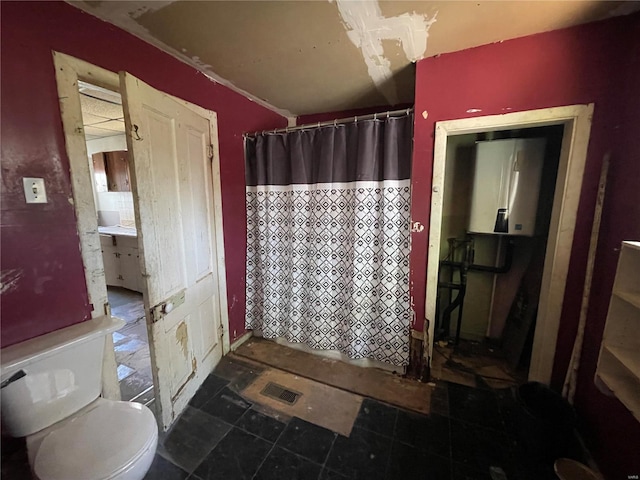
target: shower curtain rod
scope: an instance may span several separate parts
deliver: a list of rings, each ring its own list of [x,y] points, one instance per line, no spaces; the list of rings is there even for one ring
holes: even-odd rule
[[[297,126],[277,129],[260,131],[242,135],[245,137],[250,137],[267,134],[287,133],[295,131],[321,127],[326,126],[345,124],[359,121],[360,120],[367,120],[380,118],[399,117],[410,114],[413,110],[413,108],[406,108],[408,109],[397,110],[351,117],[328,121],[320,122]]]

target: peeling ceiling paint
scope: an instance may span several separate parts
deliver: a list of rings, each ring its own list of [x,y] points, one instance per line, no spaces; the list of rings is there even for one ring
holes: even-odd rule
[[[247,91],[241,89],[235,86],[232,81],[219,77],[214,71],[213,67],[200,59],[197,55],[189,56],[185,48],[178,50],[172,46],[158,40],[137,20],[145,15],[152,14],[172,4],[177,0],[143,0],[121,1],[88,1],[67,1],[72,5],[103,20],[113,24],[159,48],[182,61],[195,67],[212,81],[222,84],[258,103],[286,117],[292,117],[292,113],[284,109],[280,109]]]
[[[424,57],[426,49],[429,29],[436,20],[437,11],[432,17],[415,13],[405,13],[392,17],[383,17],[377,0],[336,0],[339,12],[347,30],[348,37],[362,52],[369,75],[378,89],[385,97],[391,106],[400,103],[396,85],[391,68],[391,62],[384,56],[383,40],[397,40],[402,46],[406,59],[410,62],[415,62]]]
[[[422,58],[630,13],[640,9],[639,1],[564,0],[532,1],[368,0],[252,1],[87,1],[68,2],[133,34],[196,68],[213,81],[222,84],[287,117],[298,115],[413,102],[415,83],[413,62]]]

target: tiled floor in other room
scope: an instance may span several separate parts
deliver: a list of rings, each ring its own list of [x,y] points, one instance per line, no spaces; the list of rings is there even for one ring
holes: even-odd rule
[[[126,325],[118,331],[113,333],[115,355],[118,366],[117,374],[120,385],[122,400],[137,402],[150,405],[154,397],[150,355],[142,294],[121,287],[108,287],[108,297],[112,310],[112,315],[125,320]]]
[[[431,400],[431,415],[423,415],[396,408],[371,399],[364,400],[350,436],[346,437],[297,418],[276,418],[260,404],[251,404],[236,393],[261,373],[250,364],[244,365],[236,358],[225,357],[215,371],[208,378],[169,433],[162,437],[156,458],[146,479],[230,480],[251,479],[305,480],[374,479],[400,480],[405,479],[454,480],[491,479],[491,468],[496,475],[504,471],[504,479],[541,480],[556,478],[549,464],[541,466],[527,457],[518,439],[514,412],[518,409],[511,390],[483,390],[442,382],[437,385]]]

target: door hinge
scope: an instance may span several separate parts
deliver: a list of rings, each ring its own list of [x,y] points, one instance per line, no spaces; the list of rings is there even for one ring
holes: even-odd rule
[[[213,159],[214,157],[214,150],[213,145],[208,145],[207,148],[207,154],[209,159]]]
[[[106,302],[104,305],[104,312],[106,316],[111,316],[111,307],[109,302]]]

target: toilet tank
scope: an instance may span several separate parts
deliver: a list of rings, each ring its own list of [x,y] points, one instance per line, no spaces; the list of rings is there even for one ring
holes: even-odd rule
[[[68,417],[96,399],[101,394],[103,357],[106,335],[124,326],[124,321],[113,317],[104,316],[81,323],[5,348],[0,351],[1,370],[0,406],[3,432],[14,437],[28,436]]]

